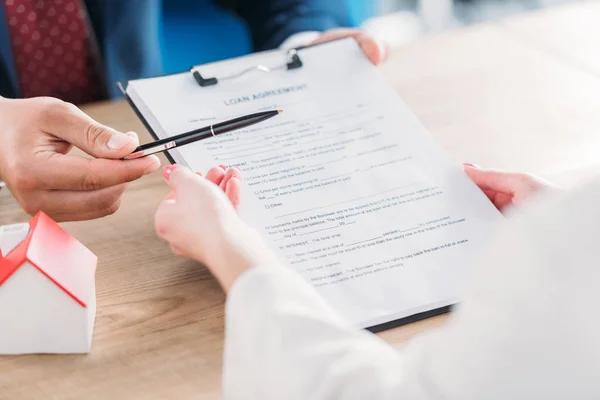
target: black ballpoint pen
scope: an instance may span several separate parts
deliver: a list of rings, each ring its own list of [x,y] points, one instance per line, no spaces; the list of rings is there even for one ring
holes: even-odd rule
[[[158,153],[221,134],[235,130],[240,129],[259,123],[271,118],[281,113],[282,109],[251,114],[198,129],[175,136],[139,146],[129,155],[123,158],[126,160],[139,158]]]

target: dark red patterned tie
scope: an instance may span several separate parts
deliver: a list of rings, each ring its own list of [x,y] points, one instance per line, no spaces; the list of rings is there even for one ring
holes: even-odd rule
[[[90,45],[91,41],[84,9],[79,0],[4,0],[14,58],[22,97],[52,96],[77,104],[98,100],[102,98],[102,91]]]

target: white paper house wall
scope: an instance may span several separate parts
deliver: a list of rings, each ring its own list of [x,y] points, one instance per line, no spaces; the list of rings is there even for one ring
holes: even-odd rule
[[[31,220],[24,240],[11,250],[5,237],[3,249],[0,259],[0,354],[73,353],[86,353],[90,352],[96,311],[95,276],[97,257],[89,250],[66,232],[46,214],[40,213]]]

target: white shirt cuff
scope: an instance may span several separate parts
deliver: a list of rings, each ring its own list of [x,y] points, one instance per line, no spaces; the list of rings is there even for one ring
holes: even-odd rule
[[[280,45],[280,49],[287,50],[298,47],[306,46],[308,45],[321,36],[322,33],[317,31],[304,31],[306,32],[301,32],[294,34],[289,37]]]

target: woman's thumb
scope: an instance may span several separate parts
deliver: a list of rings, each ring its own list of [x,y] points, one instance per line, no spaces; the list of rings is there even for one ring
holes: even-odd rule
[[[188,168],[177,165],[170,165],[163,168],[163,175],[171,189],[177,192],[183,188],[187,186],[192,184],[202,177],[192,173]]]

